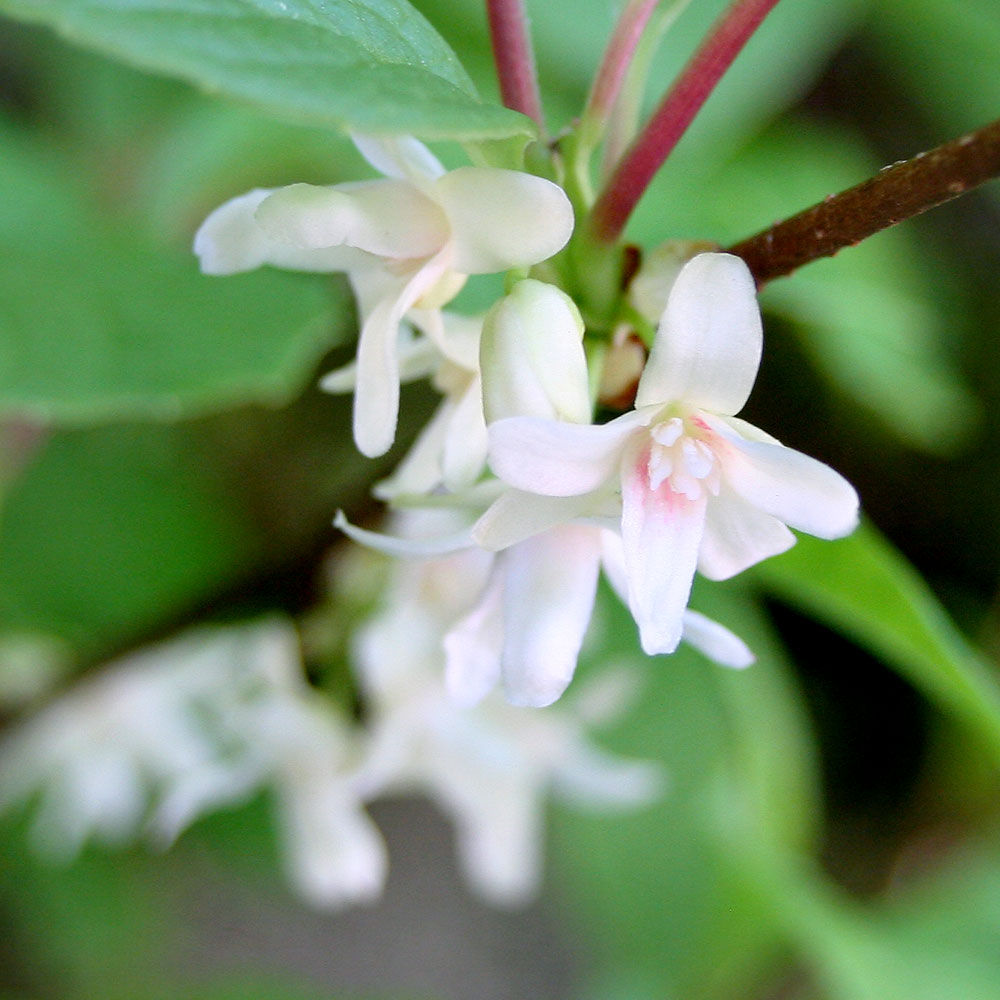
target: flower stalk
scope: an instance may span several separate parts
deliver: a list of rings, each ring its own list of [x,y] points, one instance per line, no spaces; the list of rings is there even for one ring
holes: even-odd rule
[[[487,0],[487,12],[493,53],[503,104],[532,118],[544,134],[544,125],[533,53],[531,46],[523,0]]]
[[[593,209],[590,226],[594,239],[608,244],[617,240],[634,208],[653,177],[665,161],[717,84],[759,25],[779,0],[736,0],[723,15],[667,93],[655,113],[609,178]]]
[[[634,56],[647,25],[660,0],[630,0],[620,17],[606,50],[586,103],[579,129],[581,143],[590,149],[599,141],[614,109]]]
[[[846,246],[854,245],[876,233],[952,199],[1000,175],[1000,120],[929,151],[885,168],[874,177],[838,194],[827,196],[823,201],[728,248],[728,252],[744,258],[759,288],[774,279],[789,274],[813,260],[833,255]]]

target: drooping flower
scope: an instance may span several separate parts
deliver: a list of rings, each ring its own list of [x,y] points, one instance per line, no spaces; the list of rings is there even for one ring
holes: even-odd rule
[[[544,714],[512,706],[494,693],[473,706],[458,704],[448,693],[442,670],[442,641],[454,623],[474,602],[489,576],[493,556],[480,550],[469,549],[440,559],[393,563],[381,609],[356,635],[354,662],[368,711],[371,739],[366,768],[366,795],[419,791],[430,796],[454,822],[459,859],[470,885],[491,903],[516,906],[531,900],[540,883],[546,801],[550,793],[594,810],[634,808],[651,800],[662,788],[662,775],[654,764],[617,757],[597,747],[587,730],[624,709],[617,683],[579,692],[580,696]],[[422,511],[416,522],[427,520]]]
[[[416,525],[412,508],[401,523],[409,536],[401,539],[360,531],[338,516],[337,524],[359,541],[395,556],[422,557],[457,552],[466,560],[477,558],[483,581],[465,588],[468,605],[444,636],[446,686],[457,703],[471,705],[484,698],[499,682],[511,704],[543,708],[557,700],[571,681],[591,618],[601,566],[623,599],[626,592],[621,541],[614,529],[621,507],[614,495],[587,497],[570,512],[561,497],[546,501],[494,483],[483,482],[477,491],[433,500],[452,503],[454,510],[438,509],[436,525],[427,525],[428,511]],[[586,424],[590,416],[586,360],[582,344],[583,322],[573,301],[556,287],[527,278],[487,314],[482,338],[483,404],[489,420],[518,414]],[[743,642],[722,626],[692,612],[684,612],[684,638],[716,662],[733,667],[747,666],[754,658]],[[499,552],[492,558],[471,549],[470,520],[488,506],[477,526]],[[421,537],[421,527],[437,528],[439,534]],[[512,526],[517,534],[508,541],[503,532]],[[523,518],[526,513],[535,518],[529,530]]]
[[[30,833],[37,848],[49,856],[70,859],[89,838],[116,845],[145,834],[162,846],[170,843],[200,815],[245,800],[263,786],[275,790],[285,858],[291,880],[304,899],[323,908],[372,900],[380,893],[387,865],[383,840],[363,810],[356,776],[362,748],[349,724],[305,683],[296,633],[290,623],[274,618],[248,625],[198,629],[116,661],[13,730],[0,749],[0,810],[36,796],[40,799]]]
[[[444,398],[392,475],[376,485],[373,491],[380,499],[390,501],[403,497],[429,494],[442,487],[454,493],[471,486],[485,469],[488,447],[479,368],[479,352],[482,317],[465,316],[445,311],[411,310],[410,322],[417,333],[406,324],[401,331],[398,353],[402,384],[427,377]],[[328,374],[323,380],[323,388],[331,392],[354,391],[357,380],[357,364],[352,363]]]
[[[438,309],[455,295],[468,275],[492,273],[535,264],[561,250],[574,226],[572,208],[563,190],[545,179],[519,171],[469,166],[447,172],[425,146],[410,137],[382,138],[354,136],[355,144],[371,165],[385,175],[383,179],[327,186],[296,184],[278,189],[257,189],[226,202],[205,220],[193,244],[206,274],[231,274],[267,264],[298,270],[347,273],[359,303],[362,325],[358,341],[354,425],[355,442],[366,456],[384,454],[394,439],[399,393],[398,335],[404,317],[412,308]]]
[[[745,264],[733,255],[710,253],[696,256],[684,266],[673,285],[650,356],[638,386],[634,410],[604,425],[585,425],[533,416],[509,416],[490,425],[490,462],[497,475],[520,493],[501,510],[493,509],[473,534],[482,545],[495,548],[515,543],[551,525],[599,513],[613,501],[619,509],[628,602],[647,653],[672,653],[682,637],[684,614],[696,568],[711,579],[725,579],[795,543],[789,526],[826,539],[847,535],[858,523],[858,497],[849,483],[829,467],[790,448],[735,416],[746,402],[756,376],[762,349],[762,329],[753,280]]]

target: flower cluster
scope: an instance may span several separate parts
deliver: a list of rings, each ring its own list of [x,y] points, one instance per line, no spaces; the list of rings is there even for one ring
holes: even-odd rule
[[[364,808],[369,801],[391,792],[423,792],[432,796],[456,825],[459,855],[471,885],[491,902],[510,906],[528,901],[539,887],[545,801],[550,790],[585,806],[628,807],[644,803],[658,790],[659,776],[653,765],[611,757],[590,742],[584,730],[621,707],[615,690],[597,691],[546,716],[513,707],[495,696],[468,710],[454,704],[446,694],[434,653],[441,643],[441,608],[461,599],[483,570],[472,552],[434,568],[414,566],[397,580],[376,616],[358,633],[354,663],[370,721],[362,728],[306,682],[297,632],[288,620],[273,618],[248,625],[201,629],[114,662],[13,731],[0,748],[0,811],[37,798],[31,833],[36,849],[53,859],[71,859],[88,839],[116,846],[141,834],[166,847],[200,815],[244,801],[266,787],[272,792],[290,881],[304,900],[321,908],[373,901],[380,895],[388,869],[385,844]]]
[[[394,439],[400,379],[430,377],[444,399],[396,472],[375,491],[398,506],[452,510],[450,531],[400,539],[361,530],[339,515],[337,523],[355,539],[395,555],[431,560],[427,572],[456,553],[474,554],[484,568],[473,602],[444,628],[436,656],[456,703],[472,706],[500,681],[509,702],[542,707],[559,699],[573,676],[602,572],[631,611],[647,654],[670,654],[685,639],[719,664],[744,668],[754,657],[728,629],[687,607],[695,571],[719,581],[795,544],[790,527],[824,538],[843,537],[857,524],[857,493],[840,475],[737,417],[752,389],[762,353],[762,326],[752,277],[740,258],[681,243],[652,254],[632,283],[628,308],[656,330],[648,356],[635,332],[619,322],[610,335],[586,328],[573,298],[557,285],[527,276],[527,269],[562,250],[573,230],[572,209],[559,186],[526,173],[480,167],[445,170],[417,140],[354,138],[361,152],[385,179],[325,188],[302,185],[248,193],[222,206],[205,221],[194,242],[206,271],[221,275],[263,264],[348,273],[363,319],[356,363],[326,377],[330,391],[355,390],[354,440],[366,455],[382,454]],[[444,310],[469,275],[516,270],[507,294],[482,318]],[[605,422],[594,422],[600,385],[608,398],[634,393],[634,408]],[[588,359],[587,342],[602,345]]]

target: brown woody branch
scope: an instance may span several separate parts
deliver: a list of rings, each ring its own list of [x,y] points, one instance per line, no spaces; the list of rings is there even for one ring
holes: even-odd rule
[[[1000,175],[1000,120],[929,151],[882,169],[878,175],[837,195],[829,195],[821,202],[726,249],[744,259],[759,287],[816,259],[834,255],[843,247],[855,245],[873,234],[952,199]]]

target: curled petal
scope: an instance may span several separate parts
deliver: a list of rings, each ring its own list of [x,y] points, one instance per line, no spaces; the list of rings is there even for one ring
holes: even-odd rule
[[[552,496],[574,496],[597,490],[616,477],[623,449],[636,430],[649,422],[650,413],[632,411],[604,425],[583,425],[560,422],[533,417],[514,417],[500,420],[490,426],[490,464],[496,474],[510,485],[522,490]]]
[[[689,609],[684,612],[682,639],[717,664],[736,669],[742,669],[751,665],[755,660],[754,655],[742,640],[727,628],[698,612]]]
[[[381,257],[404,259],[427,257],[441,249],[448,237],[447,221],[436,204],[404,181],[385,180],[328,187],[298,183],[279,189],[263,200],[256,211],[257,224],[276,243],[300,248],[315,249],[347,245]]]
[[[709,502],[698,567],[700,572],[709,579],[720,580],[728,579],[760,561],[785,551],[795,543],[795,537],[782,521],[764,512],[727,490]]]
[[[839,538],[849,534],[857,526],[859,502],[856,491],[841,475],[823,463],[797,451],[772,442],[747,440],[723,420],[712,422],[726,440],[728,447],[722,463],[724,478],[733,491],[747,502],[791,527],[825,539]]]
[[[733,254],[707,253],[696,256],[684,266],[673,285],[647,365],[640,380],[636,398],[636,407],[678,401],[713,412],[728,415],[736,414],[745,404],[758,372],[762,348],[762,326],[754,281],[745,263]]]
[[[405,135],[381,136],[353,133],[351,138],[358,151],[370,165],[387,177],[409,181],[419,186],[426,185],[444,173],[444,167],[423,143],[411,136]]]
[[[530,266],[548,258],[563,248],[573,230],[573,211],[565,192],[552,182],[523,172],[481,167],[462,167],[447,173],[435,183],[435,197],[447,215],[451,226],[455,270],[465,274],[483,274]]]
[[[470,530],[466,529],[447,535],[417,539],[390,536],[360,528],[348,522],[342,511],[338,511],[333,522],[336,527],[360,544],[392,556],[408,558],[424,558],[454,553],[473,546]]]
[[[357,353],[357,383],[354,400],[353,427],[355,441],[360,451],[368,457],[376,457],[386,452],[393,443],[398,414],[400,377],[397,350],[400,323],[404,315],[427,287],[435,283],[447,267],[447,256],[442,253],[430,259],[418,271],[378,302],[364,321],[359,337]]]
[[[195,236],[193,250],[200,260],[201,271],[211,275],[226,275],[248,271],[264,265],[270,265],[282,268],[325,273],[348,270],[364,262],[366,255],[361,251],[348,247],[329,247],[317,250],[277,243],[256,222],[256,211],[261,204],[275,192],[269,189],[256,189],[228,201],[213,211],[200,226]]]
[[[672,491],[668,480],[655,490],[648,488],[648,446],[631,448],[623,463],[622,484],[622,535],[628,584],[629,606],[639,628],[641,645],[647,654],[672,653],[682,637],[683,616],[689,598],[705,521],[706,496],[693,500]]]
[[[428,377],[436,370],[440,363],[440,356],[435,346],[424,339],[414,337],[405,324],[401,328],[397,351],[399,363],[399,377],[402,384]],[[357,362],[353,361],[329,372],[321,378],[319,385],[322,390],[334,394],[353,392],[357,382]]]
[[[502,659],[502,677],[506,697],[512,704],[538,707],[549,705],[561,695],[572,678],[595,600],[600,552],[599,530],[590,526],[569,525],[555,528],[510,548],[502,555],[504,578],[504,645]]]

